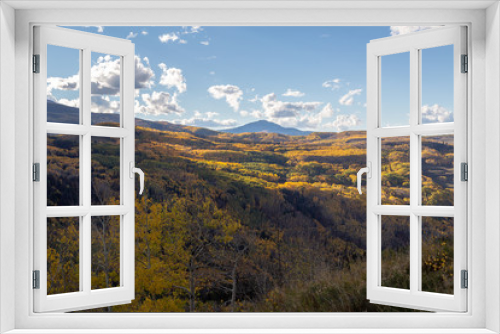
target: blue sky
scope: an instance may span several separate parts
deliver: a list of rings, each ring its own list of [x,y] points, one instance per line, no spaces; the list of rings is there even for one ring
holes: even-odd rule
[[[304,130],[323,131],[342,131],[350,129],[366,129],[366,45],[370,40],[420,30],[424,27],[347,27],[70,27],[74,29],[116,37],[132,39],[136,49],[136,117],[218,129],[236,126],[263,119]],[[452,120],[453,100],[452,76],[449,47],[423,51],[423,111],[430,122]],[[404,56],[397,55],[393,61],[382,62],[383,78],[382,82],[383,112],[382,121],[384,125],[404,125],[408,117],[407,84],[409,67]],[[75,105],[79,88],[74,86],[74,77],[78,72],[78,51],[51,47],[48,61],[49,81],[49,98],[70,105]],[[119,73],[119,59],[93,53],[92,62],[93,88],[93,112],[115,112],[119,110],[116,84]]]

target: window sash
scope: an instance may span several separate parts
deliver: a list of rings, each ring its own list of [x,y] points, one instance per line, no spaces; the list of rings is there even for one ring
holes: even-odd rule
[[[134,162],[135,144],[135,123],[133,107],[134,103],[134,77],[135,73],[134,46],[130,41],[74,31],[68,29],[39,26],[34,28],[34,54],[40,54],[40,73],[33,74],[34,84],[34,162],[40,162],[40,181],[34,184],[34,270],[40,270],[40,289],[33,290],[35,312],[72,311],[127,303],[134,299],[134,268],[135,264],[134,251],[134,217],[135,213],[134,198],[134,180],[129,177],[129,162]],[[46,94],[47,76],[47,45],[55,45],[80,50],[80,124],[47,123],[47,98]],[[70,293],[47,295],[47,217],[80,217],[79,250],[79,271],[80,291]],[[79,171],[80,175],[80,206],[47,206],[47,134],[77,135],[80,139]],[[119,128],[92,126],[90,109],[91,101],[90,83],[91,52],[99,52],[121,56],[121,75],[120,112],[121,124]],[[91,217],[101,215],[120,215],[120,287],[92,290],[91,285],[92,268],[91,237]],[[120,138],[120,205],[95,206],[91,204],[91,137],[103,137]]]
[[[439,28],[412,34],[392,37],[371,41],[367,47],[367,161],[373,165],[372,177],[367,180],[367,297],[371,302],[388,305],[427,310],[454,311],[465,312],[467,308],[467,289],[461,289],[461,269],[467,269],[467,183],[459,181],[461,162],[467,162],[467,125],[466,121],[467,95],[467,76],[460,72],[461,54],[467,54],[465,39],[466,27],[452,27],[450,28]],[[420,102],[421,77],[420,50],[454,44],[454,123],[420,124],[421,100]],[[426,216],[454,217],[454,295],[449,295],[420,291],[421,281],[421,219]],[[433,207],[420,205],[421,199],[421,135],[442,135],[454,133],[454,207]],[[410,125],[388,128],[381,128],[380,88],[381,82],[381,56],[410,52]],[[410,290],[381,287],[381,218],[384,214],[410,216]],[[380,205],[381,185],[381,138],[398,136],[410,136],[410,205],[405,206]]]

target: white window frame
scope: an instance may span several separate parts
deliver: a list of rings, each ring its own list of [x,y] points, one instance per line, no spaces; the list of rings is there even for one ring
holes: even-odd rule
[[[467,250],[465,246],[467,242],[467,182],[460,180],[461,163],[467,163],[467,133],[466,128],[467,94],[467,73],[462,73],[462,56],[467,54],[466,28],[462,26],[436,28],[411,34],[372,40],[367,47],[367,161],[372,170],[367,182],[367,298],[374,303],[404,307],[408,305],[417,309],[464,312],[467,308],[467,290],[461,287],[461,270],[467,270]],[[421,112],[422,70],[422,50],[435,48],[446,45],[453,45],[453,78],[454,122],[444,123],[423,124]],[[422,217],[453,217],[454,254],[453,259],[454,273],[453,282],[454,294],[445,294],[422,291],[422,255]],[[450,135],[454,135],[454,206],[432,206],[422,205],[422,194],[421,137],[431,135]],[[391,215],[409,217],[409,248],[410,286],[408,290],[388,287],[381,284],[382,270],[382,246],[381,241],[382,217]],[[382,57],[402,53],[409,53],[409,123],[405,126],[385,127],[381,124],[383,111],[381,107],[381,96],[383,71],[382,64]],[[410,205],[382,205],[381,200],[382,189],[381,182],[381,139],[392,137],[408,137],[410,146]]]
[[[0,281],[2,330],[16,329],[16,333],[33,333],[40,329],[64,329],[59,332],[69,333],[84,328],[93,329],[92,333],[116,331],[141,332],[138,327],[176,332],[178,328],[191,329],[195,332],[248,332],[252,327],[254,332],[335,332],[348,328],[350,333],[391,332],[416,332],[411,328],[419,328],[422,333],[454,332],[488,333],[500,331],[499,237],[500,199],[500,176],[496,170],[500,162],[499,99],[497,93],[500,89],[500,15],[497,2],[452,2],[440,1],[404,4],[399,0],[397,9],[391,9],[395,4],[382,1],[368,3],[340,1],[330,3],[311,1],[280,2],[224,4],[214,1],[182,4],[175,2],[162,5],[168,8],[137,10],[129,9],[99,10],[95,7],[130,6],[130,2],[117,5],[107,1],[91,2],[26,2],[9,1],[1,4],[0,27],[9,29],[0,29],[0,69],[15,75],[15,97],[5,97],[4,93],[13,92],[5,75],[0,78],[1,108],[0,139],[0,172],[1,191],[0,204],[2,211],[0,261],[2,276]],[[31,199],[32,113],[31,88],[30,59],[32,40],[31,29],[36,24],[83,25],[373,25],[410,25],[465,24],[469,29],[469,50],[471,74],[468,79],[469,97],[468,132],[472,134],[468,144],[470,159],[469,207],[470,235],[468,268],[470,272],[468,293],[469,309],[468,313],[402,314],[297,314],[34,314],[32,305],[31,272],[33,265],[30,255],[33,216]],[[15,212],[8,211],[10,189],[6,190],[5,185],[15,186]],[[9,125],[15,128],[15,148],[8,143]],[[15,169],[15,183],[5,174]],[[8,5],[25,7],[14,12]],[[163,6],[145,1],[142,6]],[[15,226],[8,224],[7,218],[15,218]],[[493,172],[486,184],[486,172]],[[15,118],[11,110],[5,111],[9,107],[15,107]],[[71,7],[57,11],[58,6]],[[488,253],[497,256],[484,257]],[[15,66],[15,73],[9,68]],[[39,10],[44,7],[52,10]]]
[[[134,74],[135,55],[134,46],[128,39],[121,39],[57,27],[37,26],[34,29],[34,53],[39,56],[39,73],[33,74],[34,126],[34,162],[39,164],[39,181],[33,184],[34,218],[34,269],[39,271],[39,289],[34,289],[34,312],[70,311],[130,303],[134,298],[135,288],[135,198],[133,173],[130,172],[135,163]],[[47,122],[47,75],[48,45],[71,48],[79,53],[79,100],[80,120],[79,124],[67,124]],[[79,291],[51,295],[47,295],[47,218],[74,217],[79,218]],[[69,135],[78,136],[79,142],[79,206],[47,206],[47,134]],[[96,126],[91,125],[91,63],[92,51],[120,57],[120,127]],[[92,290],[91,283],[92,274],[91,251],[92,234],[91,221],[94,216],[119,216],[120,255],[119,260],[120,285],[117,287]],[[91,148],[92,139],[98,137],[119,139],[120,185],[119,205],[92,205],[91,200],[92,165]]]

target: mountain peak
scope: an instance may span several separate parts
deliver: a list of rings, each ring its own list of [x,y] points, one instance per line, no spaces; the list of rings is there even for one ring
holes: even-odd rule
[[[235,134],[246,133],[257,133],[261,132],[283,134],[281,135],[297,136],[301,136],[310,134],[311,132],[306,131],[302,131],[294,128],[284,127],[278,124],[265,120],[258,120],[238,127],[227,129],[221,131]]]

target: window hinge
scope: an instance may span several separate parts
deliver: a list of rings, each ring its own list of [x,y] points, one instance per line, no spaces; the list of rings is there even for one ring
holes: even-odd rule
[[[33,286],[32,284],[33,289],[40,289],[40,271],[38,270],[34,270],[33,273]]]
[[[468,73],[468,55],[462,54],[461,57],[461,73]]]
[[[33,181],[38,182],[40,181],[40,164],[38,163],[34,163],[33,166]]]
[[[466,163],[461,163],[461,181],[468,181],[468,164]]]
[[[468,271],[466,270],[461,270],[461,288],[463,289],[467,289],[468,287]]]
[[[40,55],[36,54],[34,54],[33,57],[33,73],[39,73],[40,71]]]

